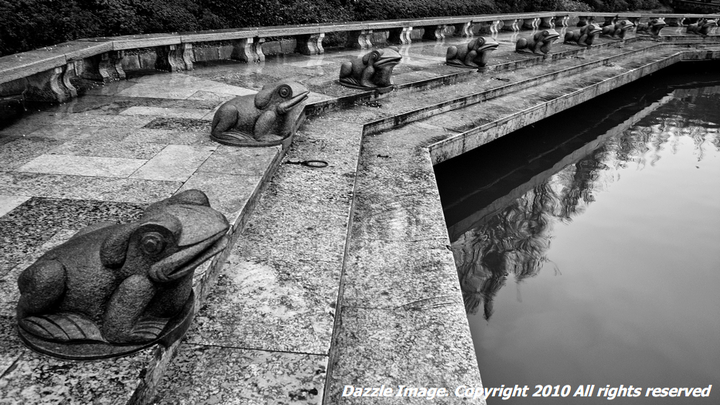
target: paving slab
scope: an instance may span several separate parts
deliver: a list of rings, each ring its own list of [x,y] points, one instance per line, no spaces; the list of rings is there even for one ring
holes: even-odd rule
[[[151,159],[141,165],[129,176],[138,179],[174,181],[186,181],[210,156],[217,146],[168,145]]]
[[[62,174],[82,176],[105,177],[128,177],[148,161],[137,159],[113,158],[103,157],[83,156],[47,155],[39,156],[18,168],[18,172],[54,174]],[[159,180],[166,180],[163,177]]]
[[[3,195],[0,195],[0,218],[6,214],[14,209],[26,201],[31,197],[27,196]]]
[[[235,348],[201,346],[188,343],[183,346],[178,356],[174,361],[159,390],[160,394],[155,397],[153,402],[160,405],[167,404],[250,404],[254,405],[295,403],[320,404],[322,400],[326,371],[324,357],[308,354],[265,352]]]

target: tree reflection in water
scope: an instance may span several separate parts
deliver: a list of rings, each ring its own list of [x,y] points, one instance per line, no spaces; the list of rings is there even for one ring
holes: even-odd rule
[[[676,153],[676,147],[681,137],[690,137],[693,141],[698,162],[702,160],[708,146],[720,151],[720,109],[716,108],[720,101],[720,86],[689,89],[675,89],[672,100],[657,109],[653,118],[643,119],[635,125],[591,150],[583,157],[533,187],[529,191],[460,236],[451,246],[458,271],[467,314],[476,314],[482,305],[484,319],[489,320],[493,313],[493,299],[512,273],[517,283],[537,275],[545,263],[551,260],[546,256],[552,237],[552,226],[555,221],[570,222],[574,216],[582,214],[586,207],[595,200],[594,193],[602,189],[604,183],[619,180],[618,170],[634,165],[640,171],[647,165],[654,166],[665,152]],[[701,97],[709,97],[713,100],[697,100]],[[555,271],[560,272],[556,265]]]

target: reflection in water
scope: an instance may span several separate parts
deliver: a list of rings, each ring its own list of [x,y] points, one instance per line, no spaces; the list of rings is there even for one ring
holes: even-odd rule
[[[452,245],[466,307],[468,314],[476,314],[482,305],[484,319],[489,320],[493,313],[493,298],[506,283],[507,277],[512,274],[518,284],[527,278],[534,277],[548,260],[546,253],[550,245],[552,226],[555,221],[567,223],[574,217],[583,213],[587,206],[595,201],[595,193],[603,189],[606,183],[620,180],[619,170],[634,167],[641,171],[646,165],[655,166],[665,153],[676,154],[683,136],[692,139],[698,163],[702,161],[710,145],[715,152],[720,149],[718,130],[720,126],[720,86],[675,90],[672,100],[658,109],[653,117],[643,120],[617,137],[610,138],[600,147],[554,174],[457,239]],[[560,269],[553,265],[554,271],[559,273]]]
[[[584,144],[573,143],[573,149],[558,147],[562,154],[543,152],[540,160],[552,156],[553,161],[540,165],[534,174],[506,168],[497,171],[500,179],[484,179],[480,191],[464,189],[465,195],[493,194],[482,198],[490,204],[474,214],[451,212],[450,234],[459,235],[452,245],[484,384],[489,387],[528,385],[532,390],[537,384],[570,385],[573,391],[582,384],[643,387],[642,398],[614,398],[613,403],[637,405],[686,403],[681,399],[644,397],[646,387],[706,387],[711,384],[720,387],[720,349],[717,345],[720,274],[720,254],[716,248],[720,235],[720,108],[720,86],[677,90],[595,139],[583,139]],[[550,398],[519,398],[502,402],[507,404],[608,403],[605,397],[557,400]],[[692,398],[692,404],[716,404],[717,392],[709,398]],[[475,156],[476,161],[489,160],[494,156]],[[543,132],[540,124],[534,131]]]

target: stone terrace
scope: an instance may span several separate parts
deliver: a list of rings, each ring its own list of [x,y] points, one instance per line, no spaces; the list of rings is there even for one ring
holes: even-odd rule
[[[401,46],[403,61],[394,72],[399,89],[382,98],[341,87],[335,82],[340,63],[367,51],[356,50],[328,51],[323,54],[266,56],[264,63],[215,62],[181,73],[128,72],[128,79],[96,87],[68,103],[34,112],[0,131],[0,291],[0,403],[306,403],[357,403],[359,398],[341,397],[344,385],[445,387],[451,395],[435,399],[443,403],[461,402],[452,392],[460,385],[480,387],[481,383],[431,165],[456,155],[562,109],[681,60],[719,58],[720,44],[716,35],[702,39],[667,28],[662,33],[674,41],[600,39],[591,51],[557,43],[547,58],[513,52],[517,32],[496,34],[500,47],[491,56],[491,65],[482,73],[443,66],[446,47],[466,40],[450,38]],[[124,358],[92,362],[60,361],[36,354],[21,345],[14,331],[17,275],[44,252],[67,239],[82,226],[102,220],[132,221],[148,203],[188,188],[200,188],[233,223],[236,242],[226,253],[195,272],[199,311],[183,342],[169,348],[155,347]],[[236,95],[253,94],[267,83],[292,78],[312,89],[308,118],[288,148],[232,148],[209,141],[209,123],[217,106]],[[328,161],[327,168],[312,168],[288,163],[311,159]],[[388,398],[387,403],[425,403],[425,398]],[[351,104],[352,108],[324,112],[325,105]]]

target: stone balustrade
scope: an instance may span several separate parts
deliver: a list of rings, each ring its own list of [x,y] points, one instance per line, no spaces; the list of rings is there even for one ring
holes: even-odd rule
[[[22,88],[22,99],[63,103],[78,94],[73,82],[76,78],[104,82],[125,79],[125,70],[153,68],[170,72],[192,70],[194,62],[228,59],[234,59],[250,63],[265,61],[265,52],[282,53],[298,53],[312,55],[324,53],[323,41],[327,33],[347,32],[347,45],[361,49],[370,49],[377,40],[406,46],[419,39],[443,41],[448,35],[468,37],[484,34],[495,35],[501,30],[517,32],[523,29],[532,30],[556,27],[566,27],[574,23],[582,25],[588,22],[609,23],[615,18],[628,19],[636,23],[662,17],[668,26],[682,26],[702,18],[719,18],[720,14],[671,14],[563,12],[551,12],[445,17],[417,19],[374,21],[231,29],[186,33],[166,33],[77,40],[18,54],[0,57],[0,97],[6,97]]]

